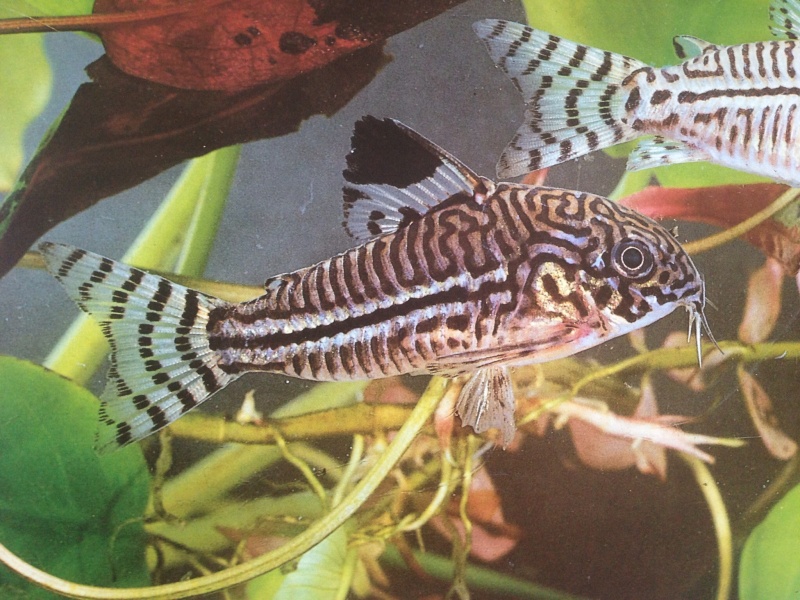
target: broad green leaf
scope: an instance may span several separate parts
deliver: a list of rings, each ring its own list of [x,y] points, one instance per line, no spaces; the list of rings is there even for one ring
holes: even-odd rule
[[[29,123],[41,113],[50,97],[52,74],[44,49],[44,34],[24,34],[20,35],[5,35],[0,38],[0,106],[2,110],[0,121],[0,192],[10,191],[19,174],[24,158],[23,137]],[[34,15],[78,15],[91,13],[94,0],[72,0],[68,3],[61,0],[5,0],[0,7],[0,19],[24,17]]]
[[[533,26],[576,41],[634,57],[654,66],[662,66],[679,62],[674,52],[672,41],[674,36],[684,34],[691,35],[719,44],[733,44],[771,39],[768,12],[769,0],[727,0],[723,3],[706,0],[670,0],[663,2],[648,0],[572,0],[568,3],[549,0],[523,0],[529,22]]]
[[[674,52],[672,41],[674,36],[684,34],[691,35],[719,44],[731,44],[772,39],[768,12],[769,0],[728,0],[724,3],[701,0],[670,0],[666,2],[654,2],[650,0],[573,0],[567,3],[544,0],[523,0],[529,22],[532,26],[582,43],[631,56],[658,67],[679,62]],[[618,190],[635,191],[641,182],[653,176],[665,187],[697,187],[765,181],[764,178],[705,163],[677,165],[642,171],[630,182],[621,181]],[[612,157],[625,157],[634,144],[623,144],[606,150]]]
[[[148,473],[140,449],[135,445],[101,459],[93,450],[98,401],[92,394],[69,381],[37,365],[11,357],[0,357],[0,514],[0,540],[11,550],[35,566],[65,579],[94,585],[127,587],[147,585],[149,580],[144,558],[144,532],[140,519],[145,508],[149,491]],[[6,585],[25,589],[30,586],[3,568],[0,572],[0,586]],[[30,598],[52,598],[50,593],[31,587]]]
[[[30,122],[37,117],[44,108],[50,96],[52,77],[49,64],[44,52],[43,41],[43,34],[0,36],[0,106],[2,110],[0,121],[0,193],[10,190],[18,176],[24,159],[23,135]]]
[[[790,491],[770,512],[764,521],[753,530],[745,544],[740,563],[739,584],[739,595],[742,600],[780,600],[799,597],[800,589],[800,560],[798,556],[798,542],[800,538],[800,485]]]
[[[91,14],[95,0],[69,0],[69,3],[62,0],[4,0],[0,9],[0,18],[15,18],[29,16],[67,16]]]
[[[337,529],[328,537],[301,557],[295,569],[288,574],[284,574],[276,570],[255,579],[247,586],[247,597],[255,600],[294,600],[300,598],[313,598],[317,600],[333,600],[337,597],[345,575],[348,554],[347,545],[347,524]]]

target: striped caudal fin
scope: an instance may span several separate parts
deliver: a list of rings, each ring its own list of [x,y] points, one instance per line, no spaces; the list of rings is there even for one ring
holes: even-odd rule
[[[515,177],[578,157],[595,150],[633,139],[639,135],[620,120],[624,117],[627,92],[621,86],[623,80],[635,70],[647,66],[637,60],[575,43],[517,23],[491,19],[476,22],[473,27],[486,46],[493,60],[510,78],[523,95],[526,104],[525,121],[500,158],[497,168],[499,177]]]
[[[225,302],[95,254],[66,245],[43,243],[39,247],[50,273],[55,276],[75,302],[98,321],[112,348],[111,363],[106,387],[101,397],[100,424],[97,440],[97,452],[105,453],[138,440],[164,427],[206,399],[236,377],[219,369],[217,355],[209,348],[207,326],[209,312]]]

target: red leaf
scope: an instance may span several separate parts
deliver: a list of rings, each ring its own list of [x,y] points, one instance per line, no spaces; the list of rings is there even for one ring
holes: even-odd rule
[[[741,341],[752,344],[765,341],[770,335],[780,314],[782,289],[784,274],[781,264],[776,259],[768,258],[762,267],[751,275],[748,282],[748,288],[743,317],[738,330],[738,336]]]
[[[629,439],[604,432],[594,425],[576,418],[567,422],[576,452],[582,463],[591,468],[605,471],[622,470],[635,465],[641,473],[657,475],[661,480],[666,480],[666,453],[665,448],[644,439],[636,445]],[[658,417],[657,401],[650,377],[643,377],[640,402],[631,418],[636,419],[654,419]]]
[[[320,67],[343,55],[377,42],[430,18],[464,0],[435,0],[427,2],[398,2],[394,0],[196,0],[186,12],[173,16],[104,28],[101,33],[107,53],[116,66],[132,75],[178,88],[236,91],[264,83],[287,79]],[[156,10],[177,5],[177,0],[96,0],[95,14],[105,14]]]
[[[501,505],[501,499],[487,470],[482,467],[474,473],[469,491],[467,502],[467,514],[473,526],[472,535],[471,555],[486,562],[491,562],[504,556],[515,548],[521,536],[520,528],[506,522]],[[462,539],[465,531],[459,515],[459,499],[454,499],[448,507],[447,515],[438,516],[430,521],[433,527],[450,540],[452,528],[443,524],[441,520],[448,517]]]
[[[754,377],[740,364],[737,368],[737,373],[741,390],[747,406],[748,411],[765,446],[770,453],[778,459],[787,460],[793,457],[797,451],[797,444],[780,429],[777,418],[774,413],[770,398]]]
[[[738,224],[767,206],[789,188],[781,184],[761,183],[757,184],[721,186],[708,188],[665,188],[652,186],[620,200],[620,203],[653,218],[673,218],[709,224],[727,228]],[[789,274],[795,275],[800,269],[800,216],[797,211],[798,203],[794,203],[743,236],[745,240],[780,262]]]

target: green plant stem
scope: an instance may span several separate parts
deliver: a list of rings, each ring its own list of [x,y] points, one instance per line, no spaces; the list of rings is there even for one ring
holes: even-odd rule
[[[411,406],[393,405],[375,405],[360,404],[352,406],[316,412],[304,415],[277,420],[270,420],[265,425],[243,424],[227,421],[220,417],[199,413],[190,413],[171,425],[173,436],[213,443],[235,442],[243,444],[274,444],[276,430],[288,441],[317,439],[338,435],[368,434],[377,431],[393,430],[400,427],[413,409]]]
[[[215,234],[219,226],[233,179],[236,172],[241,150],[240,145],[222,148],[201,158],[207,173],[201,184],[186,236],[188,243],[183,245],[174,269],[179,274],[197,277],[202,276],[215,240]]]
[[[145,588],[117,589],[82,585],[66,581],[44,572],[27,563],[0,544],[0,560],[21,576],[46,589],[70,597],[97,600],[172,600],[213,593],[244,582],[295,559],[317,544],[343,524],[371,495],[395,465],[433,413],[446,389],[447,381],[439,377],[433,377],[408,420],[400,429],[379,460],[345,498],[324,517],[314,523],[302,533],[277,550],[261,556],[253,560],[210,575],[192,580]]]
[[[643,353],[611,365],[597,369],[583,377],[574,384],[571,394],[575,394],[588,384],[599,379],[627,371],[638,371],[692,367],[697,365],[696,348],[688,346],[683,348],[662,348]],[[749,345],[733,341],[718,343],[726,357],[744,362],[752,362],[772,359],[785,360],[800,358],[800,342],[761,343]],[[710,350],[714,346],[703,344],[704,351]]]
[[[363,434],[354,434],[351,448],[350,457],[347,465],[334,491],[332,498],[332,505],[334,506],[340,503],[345,492],[350,484],[358,466],[363,456],[365,444],[365,439]]]
[[[487,591],[494,595],[518,599],[545,600],[586,600],[581,597],[548,588],[517,578],[502,574],[487,568],[470,565],[466,568],[466,582],[470,589],[476,591]],[[434,554],[414,551],[413,556],[429,575],[437,579],[448,582],[453,580],[454,566],[451,560]],[[399,551],[393,546],[388,546],[380,558],[382,562],[396,568],[405,568],[406,564]]]
[[[314,473],[310,466],[303,460],[299,458],[289,449],[285,440],[279,433],[276,437],[276,443],[282,454],[284,460],[293,465],[300,472],[319,499],[322,506],[327,508],[329,504],[326,490]]]
[[[452,464],[450,458],[446,452],[441,452],[440,457],[441,470],[440,473],[440,479],[435,496],[425,509],[412,521],[403,524],[399,529],[401,531],[412,531],[418,529],[428,522],[441,508],[444,503],[450,495],[457,481],[456,477],[460,474],[458,473],[454,474]]]
[[[707,465],[697,458],[683,453],[678,454],[690,468],[709,508],[717,540],[719,556],[718,584],[716,600],[727,600],[730,596],[732,588],[734,567],[732,535],[729,517],[725,504],[718,486]]]
[[[281,453],[274,445],[274,429],[270,426],[244,425],[196,412],[184,416],[170,426],[171,435],[220,444],[231,440],[249,445],[226,445],[216,450],[166,483],[163,492],[163,503],[169,512],[183,518],[208,511],[232,489],[253,475],[280,460]],[[353,404],[367,383],[363,382],[320,383],[271,413],[271,418],[286,416],[279,424],[282,435],[289,441],[304,441],[322,436],[319,431],[326,421],[330,425],[339,423],[338,417],[321,421],[319,412],[293,418],[289,415],[311,411],[321,406],[341,407]],[[360,403],[343,410],[349,415],[352,410],[355,416],[375,425],[382,423],[386,430],[399,428],[410,414],[410,407],[397,414],[397,410],[383,420],[368,417],[372,407]],[[311,430],[318,431],[318,436],[311,435]]]

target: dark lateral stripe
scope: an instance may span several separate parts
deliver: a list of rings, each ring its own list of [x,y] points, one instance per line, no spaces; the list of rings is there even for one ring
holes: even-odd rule
[[[326,337],[332,337],[340,333],[346,333],[357,329],[373,327],[384,321],[404,315],[408,315],[415,310],[421,310],[444,303],[464,303],[469,301],[471,295],[468,290],[460,286],[456,286],[451,289],[434,294],[411,299],[403,304],[380,309],[368,314],[358,316],[314,328],[304,329],[289,333],[277,333],[247,340],[247,347],[251,348],[256,347],[267,349],[272,349],[293,344],[302,344],[308,342],[317,342]],[[244,347],[245,342],[244,338],[238,337],[223,338],[213,335],[210,339],[210,346],[212,350],[217,350],[231,348]],[[473,295],[482,293],[479,288]]]
[[[720,98],[753,97],[767,97],[796,96],[800,95],[800,88],[796,87],[779,86],[775,87],[748,89],[714,89],[699,93],[686,91],[678,93],[678,102],[684,104]]]

